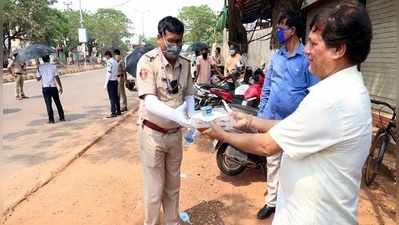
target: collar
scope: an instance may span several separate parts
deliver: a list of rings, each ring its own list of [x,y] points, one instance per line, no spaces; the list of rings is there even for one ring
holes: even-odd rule
[[[166,68],[167,67],[172,67],[173,69],[173,67],[166,58],[163,53],[161,49],[160,48],[159,46],[158,48],[158,54],[160,55],[160,59],[161,65],[162,66]],[[176,61],[176,63],[174,67],[175,68],[183,66],[182,65],[181,58],[179,55]]]
[[[295,57],[296,55],[300,55],[302,56],[306,55],[304,53],[304,45],[301,43],[300,42],[298,46],[295,50],[295,54],[294,55],[290,57],[286,48],[287,47],[281,47],[279,52],[282,56],[283,55],[288,58]]]
[[[327,85],[329,85],[333,83],[342,84],[342,80],[347,78],[350,77],[358,77],[354,79],[362,79],[360,73],[357,69],[357,66],[355,65],[350,67],[349,67],[336,72],[337,73],[335,73],[320,81],[316,84],[308,88],[309,91],[313,91],[318,89],[322,89]]]

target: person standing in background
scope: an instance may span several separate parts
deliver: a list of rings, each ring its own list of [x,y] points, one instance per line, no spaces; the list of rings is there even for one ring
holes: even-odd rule
[[[105,55],[106,59],[106,78],[105,83],[103,88],[107,90],[109,97],[111,110],[111,114],[105,118],[112,118],[121,115],[120,102],[120,100],[118,94],[118,82],[117,78],[118,68],[118,64],[116,60],[112,57],[112,53],[110,51],[106,51],[104,55]]]
[[[24,77],[22,76],[26,75],[26,65],[27,64],[23,63],[16,62],[16,58],[18,54],[19,53],[14,53],[13,55],[13,59],[6,69],[13,75],[15,79],[16,89],[16,98],[17,100],[21,100],[25,98],[29,98],[24,94],[23,85],[24,87]]]
[[[121,53],[119,49],[115,49],[113,53],[114,53],[114,57],[118,64],[117,78],[118,82],[118,95],[121,101],[122,101],[121,108],[121,112],[123,112],[127,111],[127,98],[126,94],[125,85],[127,78],[127,76],[125,68],[125,63],[122,57],[121,58]]]

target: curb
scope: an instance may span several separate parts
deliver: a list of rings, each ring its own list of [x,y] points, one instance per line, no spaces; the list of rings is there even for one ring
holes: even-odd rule
[[[37,183],[20,198],[14,202],[9,205],[11,206],[5,206],[5,210],[2,213],[1,219],[0,217],[0,221],[3,225],[6,222],[8,217],[10,217],[17,206],[29,198],[33,194],[49,183],[72,164],[76,160],[89,150],[92,146],[99,142],[102,138],[112,131],[114,128],[118,127],[121,123],[125,121],[130,117],[136,112],[137,112],[139,107],[137,106],[120,117],[123,117],[114,122],[103,132],[98,135],[81,149],[75,153],[74,152],[72,157],[68,159],[62,164],[57,168],[50,172],[48,176]]]
[[[99,70],[105,68],[102,66],[95,66],[91,68],[70,69],[72,70],[66,71],[59,71],[59,75],[61,76],[69,74],[79,73],[89,71]],[[6,83],[14,82],[16,80],[10,75],[6,77],[3,77],[3,84]],[[30,73],[25,76],[24,80],[31,80],[36,78],[36,76],[35,75]]]

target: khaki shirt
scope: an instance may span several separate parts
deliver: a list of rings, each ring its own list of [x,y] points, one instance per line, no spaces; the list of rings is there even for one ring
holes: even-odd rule
[[[136,76],[137,83],[138,95],[140,99],[139,120],[140,125],[143,119],[145,119],[163,128],[168,129],[179,127],[179,124],[173,121],[162,118],[146,110],[144,106],[144,95],[153,95],[157,96],[159,100],[163,102],[170,107],[175,108],[184,103],[184,97],[194,95],[192,78],[190,68],[190,60],[187,59],[180,56],[177,60],[175,66],[172,66],[163,55],[160,49],[157,48],[148,52],[140,58],[137,67],[137,78]],[[178,84],[179,90],[177,94],[169,94],[167,90],[167,84],[166,79],[173,80],[178,80]]]
[[[120,77],[126,78],[125,65],[124,61],[121,57],[121,59],[117,60],[118,64],[118,67],[117,76]]]
[[[24,74],[26,73],[25,68],[25,64],[23,63],[21,64],[14,61],[13,61],[9,64],[8,68],[11,72],[11,73],[15,75],[15,74],[19,73],[17,74]]]

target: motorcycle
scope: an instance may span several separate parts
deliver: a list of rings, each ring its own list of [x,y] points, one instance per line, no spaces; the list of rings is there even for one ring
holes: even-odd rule
[[[266,157],[244,152],[233,146],[227,143],[220,141],[216,141],[214,144],[215,151],[217,151],[216,158],[217,165],[223,174],[230,176],[234,176],[239,174],[243,172],[247,168],[259,168],[263,170],[265,175],[267,174],[266,167]],[[254,110],[245,106],[234,104],[230,104],[231,107],[237,110],[254,115],[256,115],[256,110]],[[235,132],[240,132],[239,130]]]

